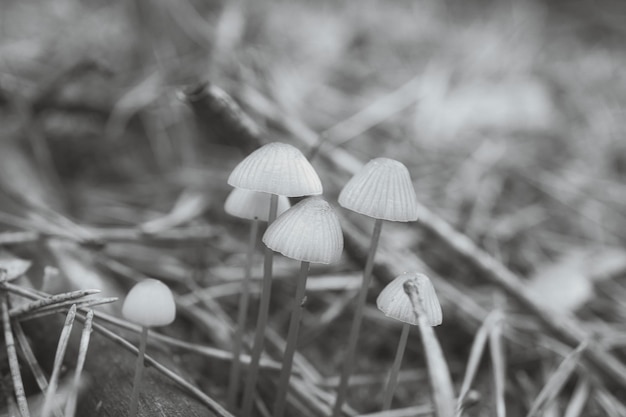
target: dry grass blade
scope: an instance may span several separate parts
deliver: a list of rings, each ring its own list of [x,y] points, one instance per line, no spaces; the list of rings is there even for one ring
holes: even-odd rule
[[[494,325],[489,335],[490,349],[490,353],[492,362],[494,377],[496,412],[497,417],[506,417],[505,389],[506,383],[506,365],[504,351],[502,341],[502,336],[504,317],[499,309],[494,312]]]
[[[414,313],[417,317],[427,363],[435,410],[438,417],[451,417],[455,415],[455,396],[448,365],[436,336],[427,316],[421,304],[417,286],[414,282],[408,281],[404,283],[404,288],[412,304]]]
[[[470,391],[471,385],[476,375],[486,345],[487,339],[495,324],[497,315],[495,311],[489,314],[477,332],[472,344],[464,378],[462,384],[457,402],[457,417],[462,415],[464,401]]]
[[[97,289],[90,289],[86,290],[81,290],[75,291],[54,295],[45,299],[35,301],[21,306],[12,308],[9,312],[11,317],[17,317],[21,315],[35,311],[41,308],[53,305],[64,301],[73,300],[95,294],[101,291]]]
[[[584,376],[580,378],[572,396],[562,417],[578,417],[582,416],[589,397],[590,391],[590,386],[589,379]]]
[[[8,303],[8,295],[4,292],[0,295],[1,299],[2,319],[4,335],[9,366],[19,410],[22,417],[29,417],[30,414],[22,380],[20,372],[13,334],[10,323]]]
[[[546,384],[536,398],[526,416],[531,417],[535,416],[543,408],[548,407],[561,391],[564,385],[574,372],[579,362],[584,351],[587,347],[587,343],[583,342],[563,360],[554,373],[551,375]]]
[[[118,297],[106,297],[108,298],[103,298],[88,300],[76,303],[74,300],[63,302],[18,316],[14,318],[24,321],[37,318],[57,313],[64,313],[67,309],[67,305],[75,305],[77,309],[82,309],[105,304],[109,304],[117,301]]]
[[[73,305],[68,312],[58,343],[53,366],[52,372],[46,393],[43,408],[41,414],[42,417],[48,417],[53,405],[63,360],[76,314],[76,305]]]
[[[76,405],[81,382],[81,377],[88,349],[92,327],[92,323],[94,314],[93,310],[89,310],[84,321],[77,360],[76,365],[73,383],[65,409],[65,417],[74,417],[76,409]]]
[[[38,362],[33,352],[29,342],[22,328],[20,323],[16,321],[13,326],[13,329],[24,358],[36,380],[38,386],[42,393],[45,392],[48,386],[48,382],[45,374]],[[64,417],[60,409],[54,406],[53,411],[55,417]]]

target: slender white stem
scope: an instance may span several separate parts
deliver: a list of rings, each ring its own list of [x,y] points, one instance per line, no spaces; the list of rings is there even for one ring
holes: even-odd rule
[[[264,265],[263,284],[255,334],[254,344],[243,397],[241,413],[241,417],[247,417],[251,416],[254,401],[259,368],[260,359],[264,348],[265,330],[268,321],[271,293],[272,281],[273,251],[266,247],[265,252]],[[276,218],[278,202],[278,195],[272,194],[270,204],[268,223],[269,226]]]
[[[383,398],[383,402],[382,411],[389,410],[391,406],[395,391],[397,386],[399,373],[402,361],[406,347],[411,324],[407,323],[403,323],[402,331],[398,345],[395,358],[390,373],[388,381]]]
[[[303,304],[306,292],[306,284],[310,263],[302,261],[298,279],[296,292],[290,322],[285,352],[283,358],[283,367],[280,374],[274,410],[274,417],[281,417],[284,415],[289,384],[298,338],[299,328],[301,320]]]
[[[359,292],[354,316],[350,332],[347,351],[344,356],[344,363],[332,415],[334,417],[339,417],[344,402],[346,398],[349,378],[353,369],[354,359],[359,336],[362,319],[368,291],[371,281],[375,255],[382,228],[383,219],[376,219],[369,252],[365,267],[362,285]]]
[[[231,364],[229,378],[229,385],[227,397],[227,401],[228,409],[235,412],[237,407],[237,398],[241,377],[241,354],[243,342],[243,336],[245,332],[248,310],[250,294],[251,268],[258,233],[259,221],[255,218],[251,223],[247,254],[242,291],[239,301],[239,306],[237,324],[234,335],[233,358]]]
[[[145,326],[142,326],[142,329],[140,341],[140,345],[136,362],[135,373],[133,384],[133,388],[129,412],[129,417],[133,417],[137,416],[139,395],[141,389],[141,385],[144,366],[144,358],[146,349],[147,339],[149,328]]]

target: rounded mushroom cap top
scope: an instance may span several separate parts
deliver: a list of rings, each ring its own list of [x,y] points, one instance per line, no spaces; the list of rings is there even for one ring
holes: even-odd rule
[[[404,283],[411,280],[417,286],[419,298],[425,313],[431,326],[436,326],[442,324],[442,310],[437,296],[430,280],[426,275],[418,273],[407,273],[405,272],[393,280],[382,290],[377,299],[377,307],[387,316],[406,323],[414,325],[418,325],[418,320],[409,297],[404,290]]]
[[[228,178],[228,184],[234,187],[292,197],[322,194],[323,189],[319,177],[312,166],[302,153],[292,145],[276,142],[267,144],[253,152],[237,165]]]
[[[238,188],[234,188],[228,196],[225,202],[224,208],[227,213],[235,217],[251,220],[257,219],[263,221],[268,221],[271,194]],[[278,201],[277,216],[286,211],[290,206],[289,199],[284,196],[279,196]]]
[[[401,162],[387,158],[377,158],[368,162],[361,171],[354,175],[341,191],[338,201],[341,206],[367,216],[380,219],[403,222],[413,221],[417,220],[417,199],[408,169]]]
[[[155,279],[147,279],[140,282],[131,288],[124,301],[122,313],[125,318],[130,321],[145,327],[162,326],[168,325],[174,321],[176,313],[175,301],[172,293],[168,286]]]
[[[269,248],[290,258],[302,261],[327,264],[338,261],[343,249],[343,235],[339,221],[331,206],[321,198],[312,197],[304,200],[295,205],[280,216],[269,226],[262,239]]]

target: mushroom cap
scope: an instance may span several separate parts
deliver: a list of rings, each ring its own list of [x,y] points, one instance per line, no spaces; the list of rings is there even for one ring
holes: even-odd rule
[[[227,213],[235,217],[251,220],[257,219],[263,221],[268,221],[271,194],[243,189],[241,188],[234,188],[228,196],[225,202],[224,208]],[[277,216],[286,211],[290,206],[288,198],[284,196],[278,196],[278,203]]]
[[[175,301],[172,293],[168,286],[155,279],[147,279],[140,282],[131,288],[124,301],[122,313],[125,318],[130,321],[145,327],[162,326],[168,325],[174,321],[176,313]]]
[[[302,153],[292,145],[275,142],[264,145],[249,155],[235,167],[228,179],[228,184],[234,187],[292,197],[322,194],[323,189],[319,177],[312,166]]]
[[[343,249],[343,235],[339,221],[331,206],[321,198],[312,197],[304,200],[295,205],[280,216],[269,226],[262,239],[269,248],[293,259],[309,262],[327,264],[338,261]]]
[[[409,280],[414,282],[418,289],[419,298],[426,315],[431,326],[436,326],[442,324],[442,310],[437,296],[430,280],[426,275],[418,273],[407,273],[405,272],[393,280],[382,290],[377,299],[377,307],[387,316],[406,323],[417,325],[418,321],[417,317],[414,312],[410,299],[405,292],[404,287],[404,283]]]
[[[401,162],[387,158],[377,158],[368,162],[361,171],[354,175],[341,191],[338,201],[341,206],[367,216],[380,219],[403,222],[413,221],[417,220],[417,199],[408,169]]]

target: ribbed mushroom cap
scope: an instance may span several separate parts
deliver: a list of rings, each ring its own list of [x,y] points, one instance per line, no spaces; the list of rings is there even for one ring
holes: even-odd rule
[[[304,200],[295,205],[280,216],[268,228],[262,240],[269,248],[293,259],[309,262],[327,264],[338,261],[343,249],[343,236],[339,220],[330,205],[321,198],[312,197]]]
[[[382,290],[377,299],[377,307],[387,316],[406,323],[414,325],[418,325],[418,320],[414,312],[410,299],[405,292],[404,287],[404,283],[408,280],[413,281],[417,286],[420,300],[429,322],[433,327],[442,324],[442,310],[437,296],[430,280],[426,275],[418,273],[407,273],[405,272],[393,280]]]
[[[341,191],[338,199],[339,205],[354,211],[374,218],[394,221],[405,222],[417,220],[417,200],[408,170],[401,162],[387,158],[377,158],[368,162],[361,171],[354,175]]]
[[[228,180],[229,185],[239,188],[292,197],[322,194],[323,189],[319,177],[309,162],[299,150],[291,145],[276,142],[267,144],[253,152],[234,168]]]
[[[257,219],[263,221],[268,221],[269,213],[269,209],[271,194],[243,189],[239,188],[235,188],[228,196],[225,202],[224,208],[227,213],[233,216],[245,219],[252,220]],[[289,199],[284,196],[278,196],[278,203],[277,216],[286,211],[290,206]]]
[[[133,286],[127,295],[122,308],[122,313],[125,318],[130,321],[145,327],[162,326],[168,325],[174,321],[176,313],[175,302],[171,291],[168,286],[157,280],[153,279],[146,279]]]

